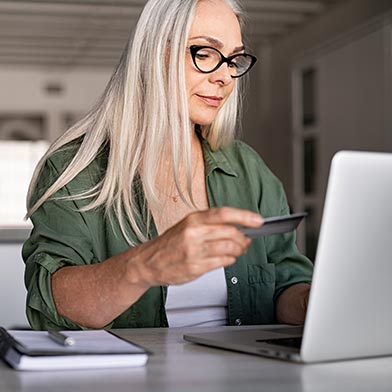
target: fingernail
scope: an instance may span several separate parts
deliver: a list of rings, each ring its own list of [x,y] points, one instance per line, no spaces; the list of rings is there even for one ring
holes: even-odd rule
[[[262,224],[264,222],[263,218],[259,215],[253,215],[251,220],[256,223]]]

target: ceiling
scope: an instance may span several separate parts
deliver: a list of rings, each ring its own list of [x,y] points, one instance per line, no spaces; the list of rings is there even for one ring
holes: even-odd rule
[[[16,66],[40,66],[52,68],[99,67],[110,68],[114,67],[146,0],[14,0],[4,1],[0,0],[0,65]],[[242,0],[250,17],[250,30],[252,34],[252,41],[257,43],[266,40],[277,39],[311,20],[343,0]]]

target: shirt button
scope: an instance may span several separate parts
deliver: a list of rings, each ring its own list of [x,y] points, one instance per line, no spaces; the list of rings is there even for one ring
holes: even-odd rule
[[[235,321],[235,325],[240,326],[242,323],[241,319],[236,319]]]
[[[231,283],[235,285],[236,284],[238,283],[238,278],[234,276],[234,277],[231,278]]]

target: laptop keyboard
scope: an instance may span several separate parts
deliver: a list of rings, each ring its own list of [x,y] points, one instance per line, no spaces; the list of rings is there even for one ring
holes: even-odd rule
[[[293,338],[282,338],[263,340],[257,340],[257,342],[261,342],[280,346],[291,347],[300,349],[302,341],[302,337],[295,337]]]

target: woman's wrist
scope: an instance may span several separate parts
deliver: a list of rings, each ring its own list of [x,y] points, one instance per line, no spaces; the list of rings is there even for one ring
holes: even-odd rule
[[[156,280],[151,270],[148,266],[148,260],[150,260],[152,256],[148,250],[148,243],[146,243],[133,248],[131,248],[126,251],[124,255],[126,260],[126,271],[125,276],[128,284],[136,288],[137,287],[141,290],[145,291],[149,288],[156,285],[155,280]]]

